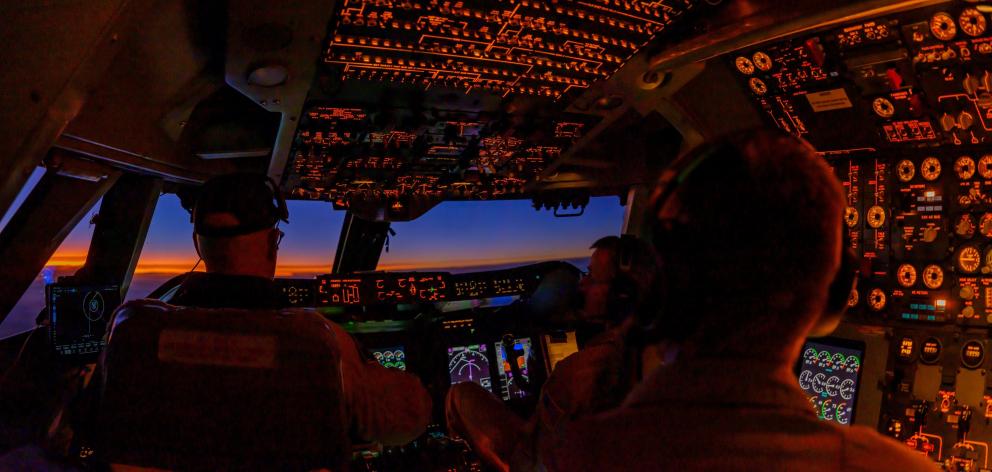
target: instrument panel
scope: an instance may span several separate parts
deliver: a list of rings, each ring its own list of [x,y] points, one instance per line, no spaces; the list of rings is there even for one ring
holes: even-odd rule
[[[810,141],[834,170],[845,191],[847,207],[844,216],[846,243],[861,256],[861,276],[857,290],[850,295],[848,322],[885,340],[888,352],[866,351],[862,369],[875,364],[878,371],[865,373],[879,380],[877,417],[849,417],[854,409],[837,409],[843,380],[857,380],[836,367],[838,359],[818,357],[831,349],[808,349],[799,380],[822,418],[842,423],[871,424],[949,470],[991,470],[988,456],[992,441],[992,384],[989,380],[989,329],[992,325],[992,36],[990,10],[985,4],[949,2],[799,36],[734,52],[723,59],[756,109],[771,124]],[[870,357],[886,356],[884,369]],[[860,396],[876,386],[862,384]]]

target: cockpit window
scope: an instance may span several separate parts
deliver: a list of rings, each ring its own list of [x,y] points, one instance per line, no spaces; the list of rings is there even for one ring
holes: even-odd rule
[[[550,211],[535,211],[530,201],[522,200],[487,201],[446,201],[414,221],[390,225],[396,234],[390,237],[388,252],[384,249],[378,266],[378,270],[438,270],[456,272],[486,270],[548,260],[564,260],[584,269],[588,264],[589,246],[600,237],[619,234],[622,230],[624,210],[617,197],[594,197],[582,216],[570,218],[555,218]]]

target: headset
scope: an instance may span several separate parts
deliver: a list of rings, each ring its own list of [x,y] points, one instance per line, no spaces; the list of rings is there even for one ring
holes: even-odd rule
[[[733,146],[730,142],[716,146],[706,146],[702,152],[691,152],[676,160],[662,172],[655,190],[656,195],[650,216],[655,218],[677,191],[699,166],[716,155],[729,150]],[[840,265],[829,287],[823,314],[827,316],[841,316],[849,306],[849,301],[856,288],[860,267],[860,259],[844,238],[846,243],[841,245]],[[664,259],[657,270],[655,289],[661,291],[636,310],[637,332],[635,337],[643,342],[655,342],[661,340],[666,335],[661,328],[661,303],[668,298]],[[667,245],[658,241],[678,242],[680,238],[679,232],[685,233],[688,229],[676,221],[667,221],[668,226],[655,225],[650,239],[660,254]],[[799,139],[777,129],[780,135],[795,140]]]
[[[615,276],[611,281],[607,299],[607,314],[613,322],[620,323],[629,315],[636,312],[640,299],[640,289],[633,275],[633,269],[638,252],[638,246],[642,241],[635,236],[630,234],[622,234],[619,238],[613,261],[615,270]]]

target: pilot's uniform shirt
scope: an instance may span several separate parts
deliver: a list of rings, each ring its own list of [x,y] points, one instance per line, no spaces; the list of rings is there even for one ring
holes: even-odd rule
[[[619,409],[572,422],[555,448],[542,450],[542,461],[546,470],[622,470],[807,471],[936,471],[938,466],[905,445],[863,426],[843,426],[818,419],[806,395],[799,389],[797,380],[788,368],[758,361],[742,359],[697,359],[657,369],[632,391]]]
[[[384,368],[373,359],[366,359],[361,355],[353,338],[336,323],[327,323],[332,327],[341,355],[342,387],[354,434],[359,440],[379,442],[388,445],[400,445],[410,442],[424,432],[431,419],[431,397],[416,376],[394,369]],[[166,300],[173,305],[216,308],[273,309],[279,306],[279,292],[271,280],[260,277],[194,273],[181,284],[174,296]]]

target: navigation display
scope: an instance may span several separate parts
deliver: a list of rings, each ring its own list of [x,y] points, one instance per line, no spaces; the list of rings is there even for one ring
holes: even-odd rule
[[[383,366],[389,368],[393,368],[401,370],[406,370],[405,353],[403,346],[395,346],[397,347],[374,349],[370,349],[370,351],[377,362],[378,362]]]
[[[100,353],[105,345],[104,335],[107,325],[113,312],[121,302],[120,289],[118,285],[97,286],[77,286],[58,284],[51,284],[46,287],[47,305],[51,322],[50,331],[51,344],[58,355],[65,357],[87,357]]]
[[[517,363],[521,374],[525,380],[529,380],[528,364],[532,354],[530,338],[517,339],[511,351],[519,355],[514,356],[507,353],[505,347],[502,342],[496,342],[497,360],[500,367],[501,391],[503,400],[509,400],[512,398],[523,398],[528,396],[527,392],[520,387],[514,379],[510,362],[513,361]]]
[[[448,366],[450,382],[452,385],[464,382],[470,382],[475,383],[492,392],[492,382],[486,344],[472,344],[474,345],[448,347]]]
[[[864,356],[864,345],[853,341],[824,339],[813,341],[807,341],[803,348],[799,366],[799,385],[808,396],[819,418],[848,426],[853,420],[858,391],[862,361]]]

